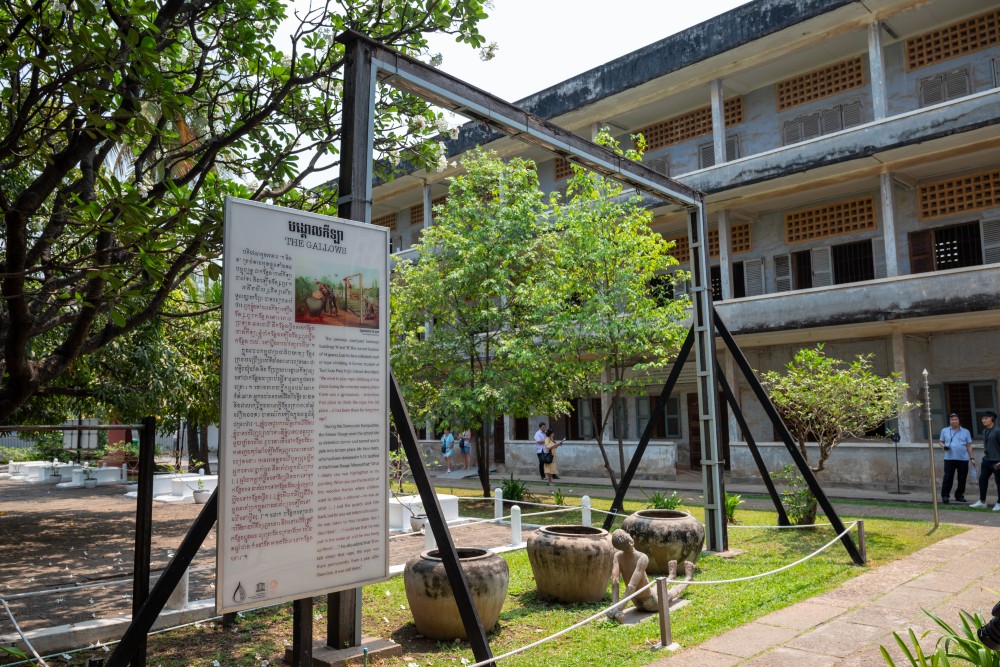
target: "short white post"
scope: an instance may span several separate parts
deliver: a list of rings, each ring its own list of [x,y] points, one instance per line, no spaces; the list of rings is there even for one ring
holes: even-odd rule
[[[430,551],[436,549],[436,543],[431,526],[430,526],[429,522],[425,522],[424,529],[424,547],[425,551]]]
[[[127,468],[127,464],[123,464],[121,467],[120,472],[120,479],[123,481],[127,481],[128,475]]]
[[[176,586],[164,604],[164,610],[170,610],[177,611],[182,610],[188,605],[189,599],[189,570],[186,569]],[[154,583],[158,576],[152,578]]]
[[[592,526],[591,508],[591,500],[588,495],[584,495],[581,500],[581,510],[582,518],[581,522],[583,526],[590,527]]]
[[[496,488],[494,491],[495,504],[494,502],[494,518],[498,523],[504,515],[503,506],[503,493],[501,488]]]
[[[515,547],[519,546],[522,542],[521,508],[516,505],[511,508],[511,533],[512,537],[511,541],[511,545]]]

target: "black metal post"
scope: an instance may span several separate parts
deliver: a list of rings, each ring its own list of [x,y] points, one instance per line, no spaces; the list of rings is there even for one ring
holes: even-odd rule
[[[125,667],[129,661],[140,649],[145,653],[146,637],[159,614],[209,533],[217,518],[218,506],[218,490],[216,489],[193,524],[172,558],[141,606],[118,644],[108,659],[107,667]]]
[[[142,429],[140,433],[140,444],[138,469],[139,483],[137,493],[132,608],[133,624],[148,596],[150,588],[152,516],[153,482],[155,467],[155,417],[145,417],[142,421]],[[131,657],[131,667],[146,667],[146,640],[144,634]]]
[[[625,473],[621,478],[616,496],[611,506],[610,513],[606,515],[603,526],[604,530],[610,530],[617,515],[621,512],[624,499],[640,463],[653,432],[656,421],[660,418],[693,346],[694,339],[693,328],[689,328],[688,332],[675,360],[670,372]]]
[[[845,532],[845,526],[820,486],[808,464],[798,449],[787,427],[734,339],[716,312],[715,317],[715,328],[724,341],[744,375],[749,385],[774,426],[807,484],[835,530],[839,534]],[[845,533],[841,538],[842,543],[856,565],[865,565],[865,560],[849,534]]]
[[[371,170],[375,84],[372,74],[372,51],[370,43],[358,39],[351,34],[339,38],[345,45],[344,85],[340,171],[338,183],[338,217],[363,222],[370,222],[372,170]],[[328,594],[327,646],[340,649],[361,645],[361,597],[354,589]]]
[[[291,663],[292,667],[312,667],[313,659],[312,618],[313,610],[313,599],[310,597],[293,600],[293,624],[292,657]]]
[[[390,405],[393,418],[431,528],[468,638],[477,662],[488,660],[493,657],[488,641],[472,599],[454,544],[418,449],[416,435],[394,375],[390,373]]]
[[[778,514],[778,525],[786,526],[790,523],[780,498],[754,440],[751,432],[745,420],[740,407],[721,367],[717,365],[717,377],[728,403],[745,439],[766,487]]]

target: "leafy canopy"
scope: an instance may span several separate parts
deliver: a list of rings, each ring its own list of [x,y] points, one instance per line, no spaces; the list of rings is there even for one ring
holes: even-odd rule
[[[293,19],[288,43],[278,30],[290,12],[282,0],[207,0],[147,1],[46,0],[0,5],[0,281],[0,423],[29,416],[18,412],[32,397],[66,393],[56,380],[89,356],[166,314],[188,313],[170,296],[194,272],[217,278],[222,239],[222,202],[229,195],[327,213],[336,212],[336,189],[305,190],[306,179],[335,178],[340,148],[344,49],[333,37],[346,29],[355,29],[411,55],[425,54],[427,33],[446,32],[476,48],[484,42],[476,27],[485,14],[483,0],[330,0],[309,6]],[[441,157],[440,143],[428,140],[440,131],[439,115],[423,100],[391,88],[380,88],[375,103],[375,152],[381,156],[399,155],[418,165],[435,164]]]
[[[781,373],[772,370],[760,376],[773,402],[798,442],[801,453],[808,460],[806,443],[812,437],[818,442],[819,454],[818,464],[811,469],[821,472],[833,448],[850,437],[863,437],[865,433],[879,427],[886,421],[897,417],[916,406],[905,399],[907,385],[896,372],[884,377],[872,372],[872,355],[858,355],[853,361],[847,362],[828,356],[821,343],[816,348],[799,350]]]

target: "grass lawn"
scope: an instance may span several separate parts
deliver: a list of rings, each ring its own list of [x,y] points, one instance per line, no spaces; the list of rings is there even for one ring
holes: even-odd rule
[[[772,576],[734,584],[689,587],[684,596],[691,604],[671,614],[674,641],[686,648],[766,614],[822,592],[866,570],[855,566],[839,542],[808,562]],[[211,623],[150,637],[148,664],[161,667],[229,665],[260,665],[264,660],[276,665],[291,637],[291,604],[243,615],[234,628],[226,630]],[[642,624],[626,627],[602,619],[547,644],[501,662],[502,666],[556,665],[567,667],[601,664],[643,665],[663,656],[650,650],[659,640],[657,621],[652,617]],[[497,655],[545,637],[601,610],[610,603],[610,592],[602,603],[567,605],[538,602],[526,553],[522,550],[505,554],[511,573],[508,597],[496,629],[489,635],[492,651]],[[366,635],[391,638],[404,647],[404,657],[370,664],[391,667],[450,665],[475,662],[465,642],[442,643],[418,637],[409,612],[401,576],[363,589],[363,630]],[[699,561],[694,579],[702,581],[733,579],[776,569],[815,551],[834,537],[832,529],[807,530],[795,529],[780,530],[730,527],[729,548],[743,550],[737,557],[703,556]],[[869,567],[886,563],[964,530],[958,526],[944,525],[934,532],[927,522],[865,518]],[[736,516],[741,526],[775,525],[775,512],[739,510]],[[492,499],[461,502],[461,514],[493,517]],[[316,600],[316,636],[322,636],[325,626],[325,596]],[[571,523],[580,519],[578,513],[539,518],[543,523]],[[626,503],[626,513],[645,507],[644,502]],[[609,499],[594,499],[594,507],[605,509],[611,504]],[[73,656],[72,666],[87,664],[84,655]],[[701,507],[681,507],[702,519]],[[602,515],[595,513],[594,524],[600,523]],[[567,504],[577,504],[579,499],[569,498]],[[551,497],[541,497],[540,502],[551,502]]]

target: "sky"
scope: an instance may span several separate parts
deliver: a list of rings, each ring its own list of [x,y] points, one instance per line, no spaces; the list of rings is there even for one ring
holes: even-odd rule
[[[510,103],[743,4],[746,0],[540,0],[493,0],[493,8],[487,10],[489,17],[478,25],[487,42],[497,42],[498,48],[495,58],[487,62],[480,61],[478,51],[466,45],[455,43],[452,36],[431,35],[430,53],[442,53],[443,61],[439,68]]]

